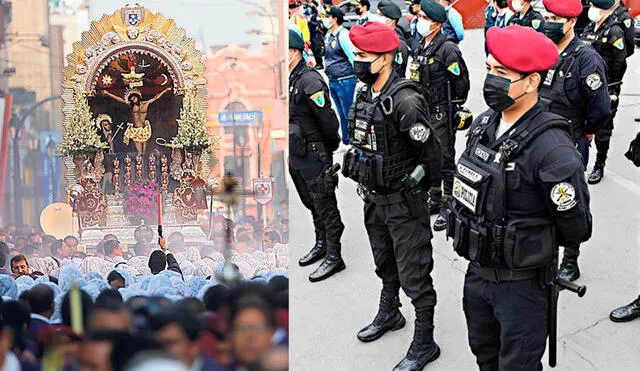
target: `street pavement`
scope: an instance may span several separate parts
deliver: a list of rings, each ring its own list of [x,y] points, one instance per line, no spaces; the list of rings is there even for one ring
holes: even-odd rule
[[[559,301],[558,370],[588,371],[593,370],[640,370],[640,320],[624,324],[613,323],[608,318],[610,311],[633,300],[640,292],[640,253],[640,170],[623,156],[640,127],[633,119],[640,116],[640,50],[630,60],[622,91],[622,95],[604,180],[600,184],[591,186],[591,207],[594,218],[594,233],[590,241],[582,246],[580,261],[582,275],[578,282],[589,287],[583,299],[572,293],[562,292]],[[316,266],[301,268],[295,262],[313,246],[314,234],[310,214],[301,203],[292,184],[290,199],[290,251],[291,255],[290,326],[291,369],[308,371],[333,370],[390,370],[405,354],[412,340],[414,315],[410,300],[401,292],[402,312],[408,323],[402,330],[388,333],[376,342],[365,344],[357,340],[356,333],[373,319],[377,310],[381,283],[374,272],[375,268],[363,222],[362,201],[356,194],[355,183],[341,177],[338,191],[338,202],[346,228],[342,240],[346,270],[323,282],[309,283],[308,276]],[[443,232],[434,232],[434,284],[438,297],[435,313],[435,338],[442,350],[441,358],[424,369],[453,371],[478,369],[468,345],[466,326],[461,303],[466,262],[454,253]],[[471,92],[467,107],[479,114],[484,108],[482,89],[485,72],[482,30],[469,31],[461,47],[471,74]],[[458,133],[456,148],[459,154],[464,147],[465,133]],[[595,145],[591,153],[590,172],[595,156]],[[342,162],[341,154],[335,154],[334,162]],[[549,370],[546,353],[542,364]]]

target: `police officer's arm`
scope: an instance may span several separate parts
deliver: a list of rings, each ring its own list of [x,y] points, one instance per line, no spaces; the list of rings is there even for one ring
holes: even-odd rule
[[[444,64],[447,70],[451,83],[452,95],[453,99],[458,99],[466,101],[470,87],[468,71],[463,59],[462,55],[458,47],[451,43],[446,43],[443,47]]]
[[[584,168],[579,154],[569,141],[549,140],[548,146],[552,148],[542,159],[538,168],[537,175],[542,184],[545,199],[552,216],[555,227],[559,245],[564,246],[576,245],[588,240],[592,233],[592,218],[589,203],[590,197],[584,174]]]
[[[579,88],[582,93],[581,95],[585,98],[585,102],[580,102],[586,106],[586,121],[585,132],[588,134],[594,134],[604,124],[611,114],[611,101],[609,92],[607,87],[606,68],[605,62],[601,56],[595,52],[590,52],[588,58],[579,58],[580,63],[579,68]]]
[[[544,28],[545,22],[544,17],[538,12],[534,11],[531,20],[531,27],[535,29],[537,31],[542,33],[544,32]]]
[[[338,130],[339,126],[339,122],[335,112],[332,108],[329,91],[321,76],[316,72],[308,72],[302,77],[299,85],[303,91],[306,98],[306,102],[314,116],[322,132],[325,144],[337,145],[336,141],[339,141]]]
[[[626,68],[626,58],[627,56],[624,38],[624,33],[620,27],[616,25],[611,27],[609,35],[609,42],[613,47],[613,57],[612,64],[610,67],[610,73],[611,79],[610,84],[620,82],[622,81]],[[619,87],[617,87],[618,90],[613,91],[619,91]]]

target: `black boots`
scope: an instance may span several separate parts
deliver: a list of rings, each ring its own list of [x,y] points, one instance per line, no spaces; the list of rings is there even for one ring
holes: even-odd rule
[[[610,315],[610,319],[614,322],[627,322],[635,319],[640,317],[640,296],[637,299],[628,305],[616,309],[612,311]]]
[[[433,315],[431,311],[430,320],[421,318],[420,313],[417,316],[414,333],[414,337],[406,356],[394,367],[393,371],[418,371],[423,369],[427,364],[436,360],[440,355],[440,349],[433,339],[433,327],[429,324],[433,324]]]
[[[596,161],[596,162],[592,171],[588,179],[588,184],[595,184],[599,183],[602,179],[604,175],[604,162],[602,162]]]
[[[376,340],[383,336],[386,332],[390,330],[394,331],[400,329],[405,326],[406,321],[398,309],[401,305],[398,296],[392,297],[388,297],[383,294],[380,299],[379,308],[378,312],[373,321],[373,322],[358,332],[357,337],[361,342],[371,342]]]
[[[316,230],[316,242],[313,248],[304,256],[299,260],[299,266],[307,266],[312,264],[320,260],[325,257],[327,248],[326,233],[325,231],[320,231]]]
[[[340,245],[328,244],[325,257],[320,266],[308,277],[311,282],[315,282],[323,280],[345,269],[346,265],[341,257],[341,249]]]
[[[576,280],[580,277],[580,273],[577,260],[577,257],[573,258],[569,257],[564,257],[559,269],[558,274],[558,278],[560,278],[571,282]]]

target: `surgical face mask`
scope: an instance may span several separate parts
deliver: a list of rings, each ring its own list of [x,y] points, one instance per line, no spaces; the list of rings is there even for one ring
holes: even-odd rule
[[[491,74],[487,74],[483,88],[483,94],[486,104],[493,110],[497,112],[501,112],[512,106],[516,100],[527,94],[526,92],[514,99],[509,96],[509,91],[511,84],[515,83],[524,79],[525,77],[514,81],[498,76]]]
[[[588,18],[593,22],[597,22],[600,18],[602,13],[600,9],[595,7],[591,7],[588,11]]]
[[[322,20],[323,26],[328,29],[332,29],[331,28],[333,24],[332,20],[329,18],[325,18],[323,19]]]
[[[422,18],[419,18],[416,25],[416,30],[418,33],[424,37],[426,37],[431,34],[434,30],[431,30],[432,22],[426,20]]]
[[[564,27],[566,23],[562,22],[546,22],[544,26],[544,34],[555,43],[558,44],[564,39],[565,35]]]
[[[354,71],[357,78],[362,82],[366,84],[370,85],[376,82],[379,76],[381,68],[375,74],[371,70],[371,65],[382,56],[379,56],[372,61],[354,61]]]
[[[516,12],[521,12],[523,8],[522,0],[515,0],[512,2],[512,6]]]

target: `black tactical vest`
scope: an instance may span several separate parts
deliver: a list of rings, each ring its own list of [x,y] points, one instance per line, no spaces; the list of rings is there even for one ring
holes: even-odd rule
[[[419,83],[423,88],[423,94],[429,106],[447,103],[447,93],[448,75],[447,66],[445,65],[444,56],[439,52],[444,44],[451,41],[443,40],[440,44],[435,46],[429,45],[426,49],[427,53],[416,55],[409,67],[410,71],[410,79]]]
[[[581,36],[581,40],[586,44],[593,47],[603,58],[607,67],[607,81],[610,83],[614,82],[611,78],[611,72],[610,70],[613,63],[616,50],[614,46],[608,42],[609,35],[612,25],[607,23],[596,31],[593,28],[593,24],[590,24]]]
[[[416,167],[415,159],[408,150],[409,146],[408,138],[401,134],[392,118],[394,107],[393,98],[398,91],[405,88],[411,88],[419,92],[419,87],[409,81],[401,79],[385,90],[376,98],[372,100],[367,99],[369,86],[361,88],[350,111],[348,129],[350,138],[353,148],[346,153],[344,158],[343,175],[367,187],[378,190],[382,189],[389,190],[398,189],[402,178]],[[402,150],[391,150],[391,141],[402,141],[407,143],[401,146]]]
[[[452,205],[448,217],[447,236],[453,238],[453,246],[457,254],[483,267],[519,270],[545,267],[552,260],[555,249],[553,238],[553,231],[546,230],[550,240],[536,251],[522,251],[519,241],[525,237],[517,231],[519,225],[527,225],[527,231],[538,222],[541,226],[549,223],[546,219],[521,216],[507,218],[507,206],[527,211],[520,214],[543,215],[545,206],[536,190],[524,187],[520,182],[519,175],[512,171],[513,161],[539,134],[553,127],[567,127],[565,120],[545,119],[547,112],[539,111],[526,121],[515,125],[527,125],[525,130],[503,141],[497,142],[490,147],[486,146],[481,143],[489,124],[498,118],[496,113],[482,117],[480,124],[470,132],[467,147],[457,164],[454,179]],[[540,125],[533,122],[534,118],[545,123]]]

